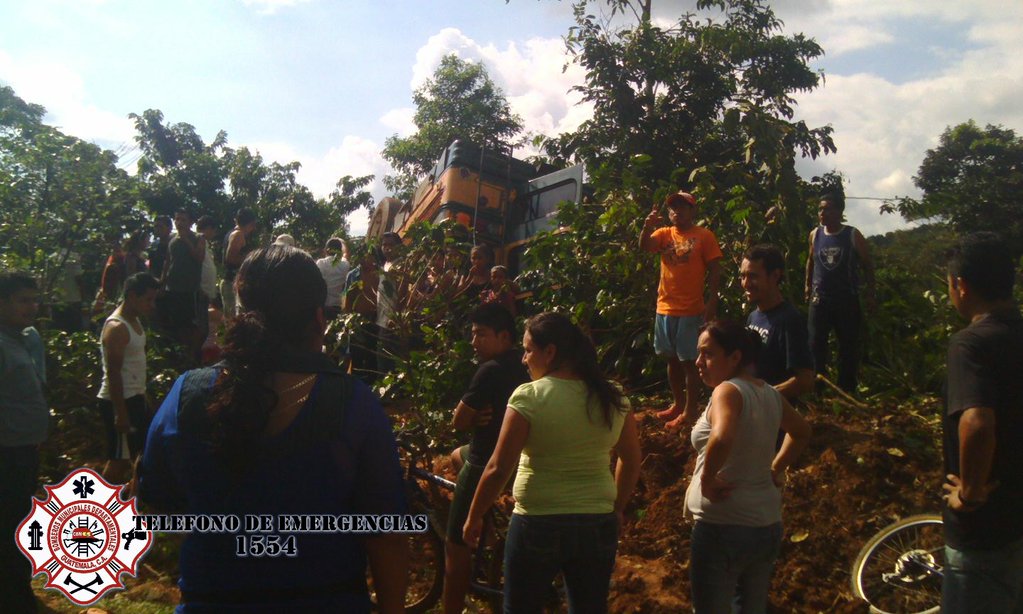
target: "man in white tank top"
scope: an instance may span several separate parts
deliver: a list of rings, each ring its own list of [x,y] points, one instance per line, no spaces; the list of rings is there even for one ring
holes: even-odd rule
[[[154,311],[159,282],[149,273],[138,273],[129,277],[125,282],[122,302],[106,320],[101,333],[101,350],[103,358],[103,377],[99,394],[99,404],[106,428],[108,455],[108,462],[104,472],[107,478],[116,483],[126,481],[130,476],[131,462],[142,450],[151,417],[145,397],[147,379],[145,350],[146,336],[139,317],[148,316]]]

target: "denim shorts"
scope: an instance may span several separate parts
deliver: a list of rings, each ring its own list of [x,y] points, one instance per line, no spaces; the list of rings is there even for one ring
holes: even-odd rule
[[[780,522],[761,527],[726,525],[697,521],[692,532],[690,574],[693,605],[696,614],[730,614],[735,611],[744,614],[763,614],[766,610],[771,578],[782,540],[782,526]]]
[[[512,515],[505,548],[504,568],[505,572],[504,613],[540,613],[547,598],[553,581],[559,571],[563,573],[570,613],[600,614],[606,613],[610,579],[614,566],[618,536],[618,526],[616,514]]]
[[[1023,540],[1017,540],[999,549],[962,551],[945,546],[945,563],[942,586],[942,611],[968,614],[1002,612],[1009,614],[1023,614]]]
[[[675,356],[681,361],[694,361],[697,357],[697,345],[700,327],[705,323],[703,315],[685,316],[672,316],[657,314],[655,318],[655,327],[654,346],[656,354],[663,357]]]

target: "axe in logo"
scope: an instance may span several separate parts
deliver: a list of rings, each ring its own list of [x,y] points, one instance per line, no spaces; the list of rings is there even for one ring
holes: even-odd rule
[[[103,579],[97,571],[95,578],[84,584],[82,584],[74,580],[71,574],[69,573],[64,582],[65,585],[73,585],[77,587],[69,592],[69,594],[73,594],[79,591],[84,590],[95,595],[97,591],[89,587],[103,583]]]

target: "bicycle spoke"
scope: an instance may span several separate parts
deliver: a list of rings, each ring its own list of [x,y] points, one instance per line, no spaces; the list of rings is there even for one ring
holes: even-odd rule
[[[882,530],[871,545],[858,556],[854,568],[855,577],[854,591],[869,602],[877,611],[900,614],[935,611],[940,602],[940,575],[934,571],[943,567],[943,539],[940,520],[935,517],[910,518]]]

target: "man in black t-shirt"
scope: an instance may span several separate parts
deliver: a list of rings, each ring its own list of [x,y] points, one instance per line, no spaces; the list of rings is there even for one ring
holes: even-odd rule
[[[740,268],[740,280],[748,301],[756,307],[747,318],[747,327],[760,334],[763,344],[755,365],[757,376],[773,386],[792,403],[802,395],[812,390],[814,382],[813,360],[808,340],[806,320],[802,313],[784,298],[779,287],[784,271],[784,255],[775,245],[761,244],[748,249],[743,256]]]
[[[167,256],[172,226],[171,220],[168,216],[162,215],[156,217],[154,223],[154,234],[155,240],[149,252],[149,270],[151,274],[161,281]]]
[[[203,337],[200,319],[208,318],[208,304],[200,291],[201,276],[206,247],[206,240],[192,230],[193,220],[190,211],[182,209],[175,212],[174,221],[177,234],[170,242],[162,279],[166,291],[162,301],[158,302],[164,324],[180,343],[188,348],[191,356],[198,359]]]
[[[949,252],[948,279],[950,303],[971,323],[951,338],[948,353],[947,405],[944,419],[945,485],[944,533],[946,542],[942,600],[942,612],[1023,612],[1023,319],[1011,295],[1016,274],[1012,255],[1006,244],[994,233],[978,233],[966,236]]]
[[[515,322],[509,311],[500,304],[491,303],[480,306],[469,316],[472,327],[472,345],[481,363],[455,410],[451,425],[458,430],[472,430],[471,443],[452,452],[452,459],[458,471],[457,485],[450,510],[445,551],[444,611],[462,613],[470,579],[471,552],[462,539],[462,532],[475,491],[485,467],[495,448],[509,398],[518,386],[530,380],[522,361],[522,352],[515,348]]]

